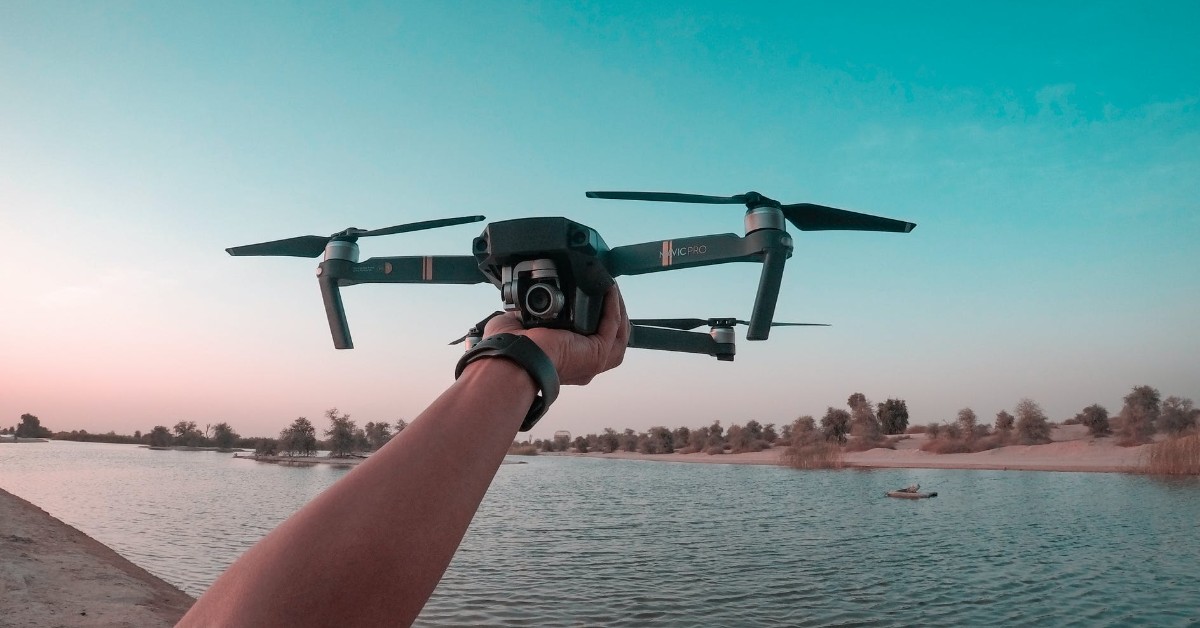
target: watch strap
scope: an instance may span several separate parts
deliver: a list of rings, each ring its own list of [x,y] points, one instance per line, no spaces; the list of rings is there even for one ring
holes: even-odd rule
[[[534,341],[523,335],[503,333],[486,338],[465,352],[456,365],[455,379],[459,378],[467,365],[480,359],[498,357],[508,359],[518,364],[530,375],[540,392],[535,398],[520,428],[522,432],[530,430],[546,412],[559,394],[560,381],[555,367],[547,355]]]

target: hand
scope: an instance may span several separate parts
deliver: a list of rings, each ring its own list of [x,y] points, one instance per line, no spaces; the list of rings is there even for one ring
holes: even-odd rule
[[[556,368],[562,385],[586,385],[598,374],[621,364],[628,342],[631,329],[627,314],[618,288],[614,283],[605,295],[601,320],[595,334],[586,336],[568,330],[541,328],[524,329],[517,313],[510,312],[494,317],[486,323],[484,338],[497,334],[508,333],[527,336],[545,352]]]

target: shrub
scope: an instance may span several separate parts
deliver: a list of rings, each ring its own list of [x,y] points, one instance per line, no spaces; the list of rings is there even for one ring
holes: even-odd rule
[[[1172,396],[1163,401],[1158,422],[1162,430],[1173,435],[1180,435],[1194,427],[1199,411],[1193,407],[1192,399],[1182,399],[1176,396]]]
[[[255,440],[254,451],[255,455],[270,456],[276,455],[278,451],[278,443],[276,439],[268,438],[263,438]]]
[[[828,440],[823,432],[817,429],[815,422],[811,416],[802,416],[792,423],[790,432],[791,438],[789,445],[781,455],[781,460],[793,468],[814,469],[841,468],[843,464],[841,447]]]
[[[1051,442],[1049,422],[1040,406],[1031,399],[1025,398],[1018,403],[1016,410],[1016,431],[1019,441],[1023,444],[1041,444]]]
[[[1129,394],[1124,397],[1124,404],[1120,416],[1119,438],[1118,445],[1129,446],[1149,442],[1156,429],[1156,422],[1160,413],[1160,395],[1158,390],[1146,385],[1134,387]]]
[[[846,435],[848,432],[851,415],[847,411],[829,407],[821,422],[821,427],[826,440],[833,441],[843,445],[846,441]]]
[[[1071,420],[1076,423],[1086,426],[1091,435],[1099,437],[1111,434],[1108,413],[1104,407],[1098,404],[1092,404],[1084,409]]]
[[[1007,434],[1013,430],[1015,422],[1015,418],[1005,410],[1002,410],[997,413],[994,425],[996,432]]]

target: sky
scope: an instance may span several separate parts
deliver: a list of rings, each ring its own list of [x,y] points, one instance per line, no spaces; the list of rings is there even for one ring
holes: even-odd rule
[[[413,418],[451,383],[460,348],[445,344],[502,303],[494,286],[358,285],[342,290],[356,349],[333,349],[314,275],[317,259],[229,257],[226,246],[477,213],[492,220],[561,215],[597,229],[610,246],[715,233],[743,233],[740,207],[587,200],[585,190],[647,190],[729,195],[755,190],[786,203],[812,202],[916,222],[912,234],[792,231],[796,248],[783,280],[776,320],[831,323],[829,328],[777,329],[765,343],[741,340],[733,363],[698,355],[630,350],[623,365],[585,387],[568,387],[531,435],[755,421],[780,424],[844,404],[851,393],[906,400],[913,423],[948,421],[964,406],[986,419],[1028,396],[1059,421],[1096,402],[1116,412],[1136,384],[1200,401],[1200,5],[1194,3],[1020,2],[994,4],[635,2],[411,2],[399,3],[211,2],[0,2],[0,229],[8,248],[0,324],[0,426],[33,412],[50,429],[129,433],[179,421],[228,422],[242,435],[274,435],[299,415],[316,420],[334,406],[360,423]],[[631,317],[749,317],[760,268],[754,264],[733,264],[620,279]],[[468,254],[479,224],[362,240],[362,256]]]

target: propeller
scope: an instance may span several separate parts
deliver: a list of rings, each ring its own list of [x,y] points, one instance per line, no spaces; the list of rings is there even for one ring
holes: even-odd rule
[[[749,209],[761,207],[778,207],[787,219],[797,228],[803,231],[836,230],[848,230],[908,233],[915,227],[914,223],[808,203],[801,203],[786,205],[753,191],[733,196],[724,197],[692,194],[655,192],[606,191],[590,191],[585,194],[589,198],[709,204],[744,204]]]
[[[677,319],[630,319],[631,324],[637,325],[684,330],[690,330],[705,326],[714,327],[731,327],[738,324],[743,325],[749,325],[749,321],[731,318],[711,318],[707,319],[693,318],[679,318]],[[829,324],[807,323],[773,322],[771,327],[798,326],[830,326]]]
[[[373,230],[366,230],[352,227],[327,237],[311,235],[228,248],[226,250],[231,256],[287,256],[313,258],[321,255],[328,243],[335,240],[353,242],[362,237],[382,236],[475,222],[485,220],[484,216],[477,215],[431,220],[404,224]]]

